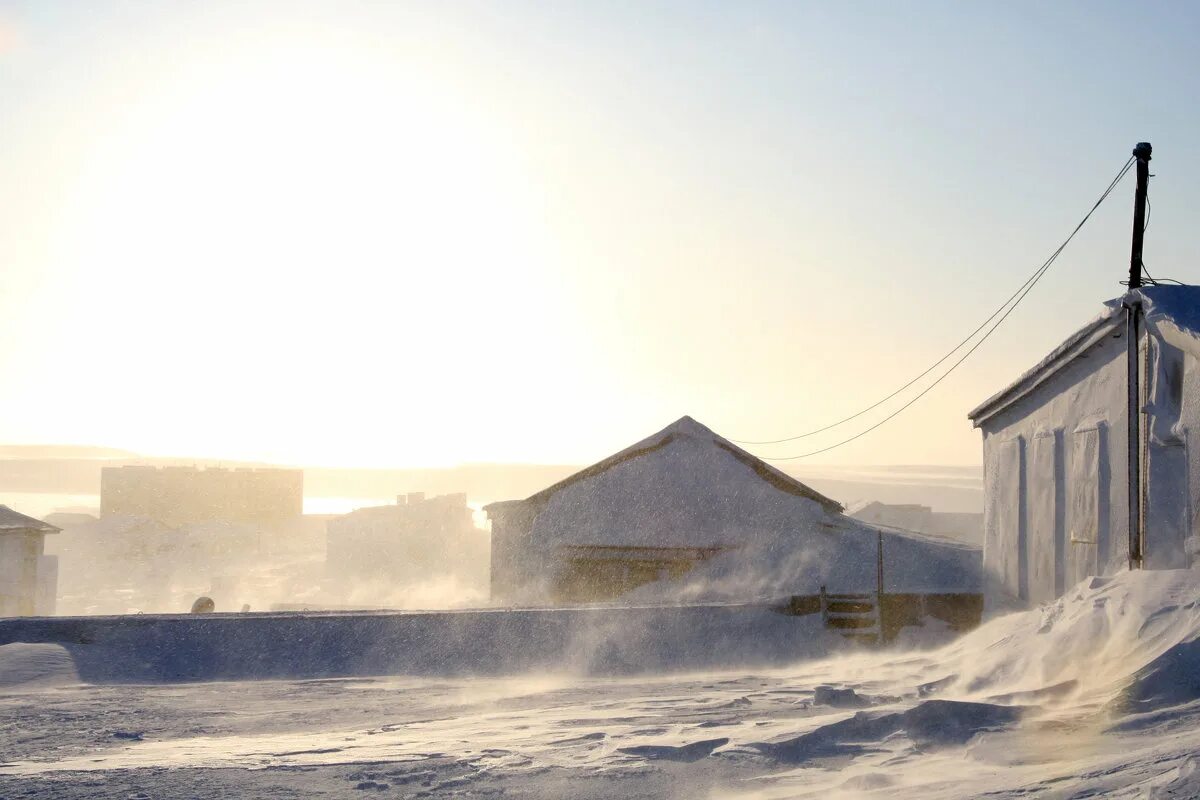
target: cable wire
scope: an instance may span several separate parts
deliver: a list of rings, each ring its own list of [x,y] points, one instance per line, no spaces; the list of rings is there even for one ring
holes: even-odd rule
[[[1031,282],[1036,280],[1045,268],[1078,231],[1099,205],[1115,187],[1128,171],[1136,159],[1131,156],[1122,169],[1106,189],[1101,197],[1058,250],[1045,262],[1011,295],[987,318],[974,330],[954,347],[922,372],[893,392],[860,411],[825,426],[801,434],[774,440],[744,440],[730,439],[735,443],[745,445],[768,445],[784,443],[809,437],[838,427],[871,411],[900,394],[926,376],[947,360],[969,342],[1007,307]]]
[[[787,461],[805,458],[832,450],[856,440],[880,427],[914,404],[940,383],[979,348],[1018,306],[1052,265],[1128,171],[1134,162],[1135,158],[1130,158],[1099,198],[1070,234],[1038,269],[1006,303],[983,324],[985,325],[1003,309],[1008,308],[973,346],[927,387],[895,411],[873,425],[849,438],[823,448],[797,455],[784,457],[764,457],[771,461]],[[937,362],[941,363],[963,346],[961,344]],[[906,385],[914,384],[921,376]]]

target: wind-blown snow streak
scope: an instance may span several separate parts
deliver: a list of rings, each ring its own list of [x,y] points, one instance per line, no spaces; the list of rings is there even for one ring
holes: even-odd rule
[[[350,797],[362,786],[441,796],[486,791],[532,796],[769,798],[830,797],[1014,798],[1042,794],[1057,796],[1192,797],[1200,793],[1200,771],[1192,754],[1200,749],[1199,598],[1196,572],[1130,572],[1083,582],[1054,604],[997,619],[939,651],[853,653],[766,671],[652,678],[597,679],[567,676],[497,680],[402,679],[225,684],[218,693],[196,687],[98,687],[62,694],[0,696],[0,707],[15,721],[0,741],[9,762],[0,766],[0,792],[32,789],[60,797],[96,796],[96,781],[80,773],[145,777],[140,785],[167,796],[199,777],[226,793],[252,794],[302,767],[307,788]],[[203,733],[196,733],[196,708],[204,707]]]

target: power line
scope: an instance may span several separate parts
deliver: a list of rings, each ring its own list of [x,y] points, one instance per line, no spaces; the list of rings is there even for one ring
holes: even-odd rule
[[[910,386],[956,352],[1003,310],[1008,308],[1000,317],[968,351],[927,387],[895,411],[870,427],[842,441],[820,449],[794,456],[767,458],[772,461],[784,461],[801,459],[829,451],[853,441],[873,431],[903,412],[939,384],[981,346],[1023,300],[1118,184],[1136,160],[1131,157],[1104,191],[1099,198],[1068,236],[1038,269],[1009,299],[966,339],[919,376],[876,404],[841,421],[812,432],[787,439],[776,440],[768,443],[775,443],[797,439],[835,427],[876,407]]]
[[[1181,286],[1188,286],[1190,285],[1173,278],[1163,278],[1159,279],[1155,278],[1149,273],[1144,261],[1143,259],[1142,266],[1143,272],[1144,272],[1150,285],[1156,286],[1168,283]],[[1122,281],[1122,285],[1127,285],[1128,281]]]
[[[1035,280],[1050,262],[1070,240],[1100,203],[1113,189],[1129,169],[1135,160],[1132,156],[1105,191],[1097,203],[1076,228],[1055,254],[1045,262],[1011,295],[986,319],[962,341],[918,375],[888,395],[869,406],[849,416],[823,427],[800,434],[780,439],[759,441],[731,439],[734,443],[748,445],[767,445],[783,443],[809,437],[838,427],[874,409],[903,392],[938,367],[969,342],[990,322],[1006,308],[1031,282]]]

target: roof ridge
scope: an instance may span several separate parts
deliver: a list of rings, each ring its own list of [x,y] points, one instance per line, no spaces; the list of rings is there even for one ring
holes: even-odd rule
[[[821,494],[794,477],[738,446],[688,415],[685,415],[657,432],[527,497],[526,501],[542,506],[557,492],[575,483],[600,474],[625,461],[664,448],[679,437],[703,438],[731,455],[755,472],[757,476],[782,491],[812,500],[831,513],[839,513],[844,510],[843,505]]]

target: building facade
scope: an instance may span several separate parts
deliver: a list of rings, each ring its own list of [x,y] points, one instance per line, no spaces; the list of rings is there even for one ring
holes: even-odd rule
[[[492,532],[491,593],[494,602],[513,604],[554,604],[607,601],[663,587],[672,597],[744,600],[817,592],[826,583],[837,591],[876,591],[882,552],[886,549],[891,590],[925,592],[976,586],[979,550],[876,529],[844,516],[841,505],[733,444],[691,418],[686,416],[655,434],[523,500],[486,505]]]
[[[435,576],[458,572],[467,564],[477,564],[487,556],[483,532],[474,525],[473,514],[464,492],[426,498],[423,492],[398,495],[396,504],[363,508],[329,520],[326,524],[326,576],[339,583],[378,580],[395,584],[415,582]]]
[[[1192,564],[1190,538],[1197,534],[1196,510],[1200,499],[1200,446],[1191,446],[1189,432],[1200,429],[1200,288],[1156,286],[1137,290],[1107,304],[1104,312],[1010,385],[968,414],[983,435],[985,492],[983,555],[987,592],[1029,603],[1048,602],[1087,576],[1111,573],[1132,563],[1149,568],[1183,568]]]
[[[57,577],[57,559],[44,553],[44,539],[47,534],[57,533],[59,529],[46,523],[19,513],[4,505],[0,505],[0,617],[11,616],[54,615],[54,602]]]

